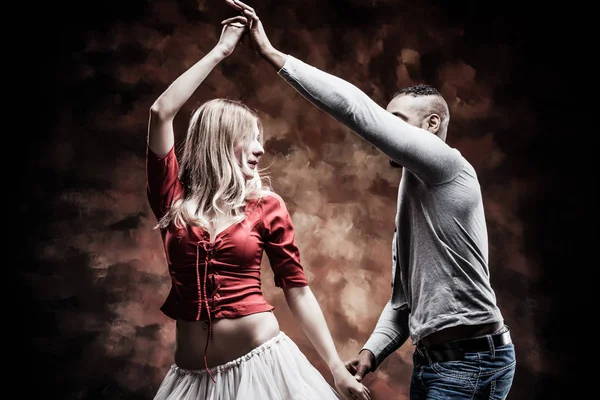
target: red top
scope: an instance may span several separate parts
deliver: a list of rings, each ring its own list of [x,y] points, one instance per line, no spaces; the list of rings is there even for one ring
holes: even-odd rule
[[[170,292],[160,310],[171,318],[189,321],[208,320],[215,318],[232,318],[275,309],[263,298],[260,275],[263,249],[267,255],[275,277],[275,285],[282,288],[308,285],[300,260],[291,219],[284,203],[280,196],[274,193],[268,193],[262,199],[250,200],[246,207],[244,220],[228,227],[211,242],[209,233],[198,227],[177,230],[173,225],[161,230],[172,285]],[[161,218],[176,199],[183,194],[183,186],[178,177],[179,165],[173,149],[164,157],[159,157],[147,148],[146,158],[147,192],[149,203],[157,219]]]
[[[263,198],[249,201],[245,211],[245,220],[227,227],[211,243],[209,233],[198,227],[179,229],[172,224],[161,232],[171,279],[171,290],[160,310],[170,318],[191,321],[207,320],[209,329],[204,352],[204,365],[212,379],[206,358],[206,350],[212,334],[212,318],[232,318],[275,309],[265,299],[260,288],[260,273],[263,250],[267,253],[275,278],[275,285],[282,288],[308,285],[300,260],[300,255],[294,239],[294,230],[290,216],[281,197],[274,193],[268,193]],[[147,147],[146,152],[146,172],[148,201],[157,219],[161,218],[177,198],[183,195],[183,186],[178,176],[179,166],[173,147],[165,157],[159,157]]]

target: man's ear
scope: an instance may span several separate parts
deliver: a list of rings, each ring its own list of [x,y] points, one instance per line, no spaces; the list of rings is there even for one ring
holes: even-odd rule
[[[432,133],[436,134],[440,128],[441,124],[441,119],[439,115],[437,114],[431,114],[427,119],[427,130],[431,132]]]

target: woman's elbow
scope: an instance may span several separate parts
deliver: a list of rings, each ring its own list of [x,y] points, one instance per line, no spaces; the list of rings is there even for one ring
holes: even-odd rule
[[[303,286],[299,287],[291,287],[283,289],[286,300],[290,305],[303,302],[307,295],[310,296],[312,293],[309,286]]]
[[[170,109],[160,102],[160,98],[159,100],[155,101],[150,108],[150,112],[149,112],[151,120],[160,121],[164,121],[169,120],[173,118],[175,113]]]

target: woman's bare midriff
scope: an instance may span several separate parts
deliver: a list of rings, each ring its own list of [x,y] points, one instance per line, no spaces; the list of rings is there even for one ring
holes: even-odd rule
[[[229,319],[213,319],[211,339],[208,346],[207,355],[207,363],[209,368],[227,363],[248,353],[265,342],[274,337],[281,331],[278,322],[273,312],[262,312],[242,317]],[[174,360],[176,365],[185,369],[204,369],[204,351],[209,330],[205,321],[187,321],[177,320],[176,325],[176,343]]]

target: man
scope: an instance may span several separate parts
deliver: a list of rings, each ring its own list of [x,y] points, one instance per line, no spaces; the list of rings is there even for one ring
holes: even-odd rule
[[[475,170],[463,156],[445,142],[449,120],[449,110],[446,102],[437,90],[427,85],[418,85],[399,91],[384,110],[355,86],[339,78],[321,71],[275,49],[270,42],[254,9],[238,0],[225,0],[248,18],[249,33],[257,53],[278,71],[279,75],[308,100],[386,154],[392,163],[404,168],[400,184],[392,249],[392,296],[384,309],[372,334],[355,359],[345,365],[360,381],[410,337],[415,346],[413,374],[410,385],[410,399],[504,399],[510,390],[515,372],[515,350],[489,280],[487,229],[480,187]]]

